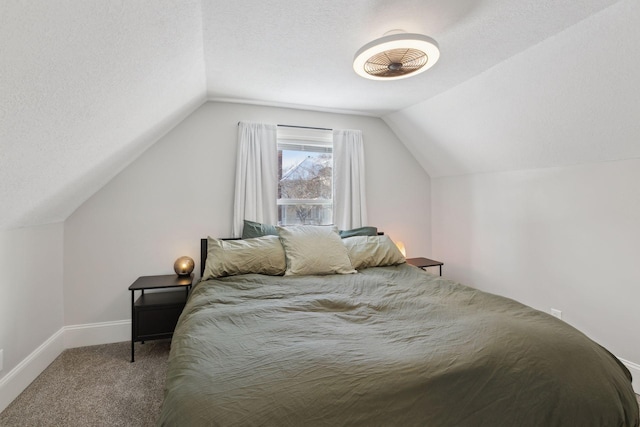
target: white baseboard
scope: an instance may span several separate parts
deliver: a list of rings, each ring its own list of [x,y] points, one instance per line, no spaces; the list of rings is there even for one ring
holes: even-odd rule
[[[0,380],[0,413],[34,380],[61,354],[64,349],[64,328],[61,328],[31,353]]]
[[[126,341],[131,340],[131,320],[126,320],[119,321],[65,326],[55,333],[4,376],[0,380],[0,413],[4,410],[17,396],[61,354],[64,349]]]
[[[636,394],[640,395],[640,365],[623,359],[619,359],[629,370],[633,377],[632,385],[634,390]]]
[[[72,348],[112,343],[117,342],[127,341],[131,340],[131,320],[122,320],[118,321],[106,322],[87,324],[65,326],[64,342],[65,348]]]

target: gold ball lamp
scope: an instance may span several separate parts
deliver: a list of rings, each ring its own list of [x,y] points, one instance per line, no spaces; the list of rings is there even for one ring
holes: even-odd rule
[[[195,264],[193,259],[187,256],[182,256],[177,259],[174,264],[174,270],[178,276],[189,276],[192,272],[194,270]]]

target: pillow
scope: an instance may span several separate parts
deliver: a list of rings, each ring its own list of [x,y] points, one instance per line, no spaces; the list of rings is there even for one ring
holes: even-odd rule
[[[242,239],[254,238],[269,235],[273,235],[277,236],[278,233],[274,225],[269,225],[247,220],[244,220],[242,235]]]
[[[377,236],[377,227],[366,226],[349,230],[339,230],[339,234],[341,238],[346,238],[356,236]]]
[[[202,280],[219,277],[253,273],[269,275],[283,275],[286,267],[284,250],[277,236],[263,236],[263,237],[241,240],[221,240],[208,237],[208,252]]]
[[[354,268],[358,270],[371,267],[395,265],[401,264],[406,262],[405,258],[390,238],[385,235],[380,236],[357,236],[344,239],[343,242],[348,251],[351,262]]]
[[[276,227],[286,255],[286,270],[285,275],[312,275],[345,274],[357,273],[352,266],[346,248],[343,244],[337,232],[337,228],[330,226],[314,226],[305,225],[299,226]]]

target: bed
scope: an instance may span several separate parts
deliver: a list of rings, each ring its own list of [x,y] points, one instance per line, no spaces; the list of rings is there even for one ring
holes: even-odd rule
[[[566,323],[510,299],[482,292],[401,262],[396,254],[379,254],[356,267],[357,273],[331,274],[290,274],[289,252],[284,240],[272,239],[272,245],[282,244],[286,266],[285,275],[245,273],[257,263],[274,264],[262,255],[250,256],[233,267],[233,256],[218,250],[218,256],[242,274],[224,275],[199,282],[193,290],[175,330],[170,353],[163,405],[158,424],[166,426],[243,426],[248,425],[283,426],[415,426],[638,426],[638,404],[632,389],[630,372],[608,351]],[[366,236],[360,252],[375,250],[393,252],[385,237]],[[204,257],[213,255],[205,246]],[[347,248],[347,255],[353,259],[352,248]],[[214,242],[221,247],[234,243]],[[305,257],[304,263],[317,262]]]

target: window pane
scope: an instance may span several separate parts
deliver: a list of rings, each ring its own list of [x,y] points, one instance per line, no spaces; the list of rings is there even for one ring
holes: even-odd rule
[[[292,204],[294,205],[282,205],[278,206],[278,221],[279,225],[330,225],[333,223],[332,214],[332,205],[327,205]]]
[[[332,199],[332,153],[317,153],[305,151],[281,150],[279,151],[281,163],[278,198],[283,199]]]

